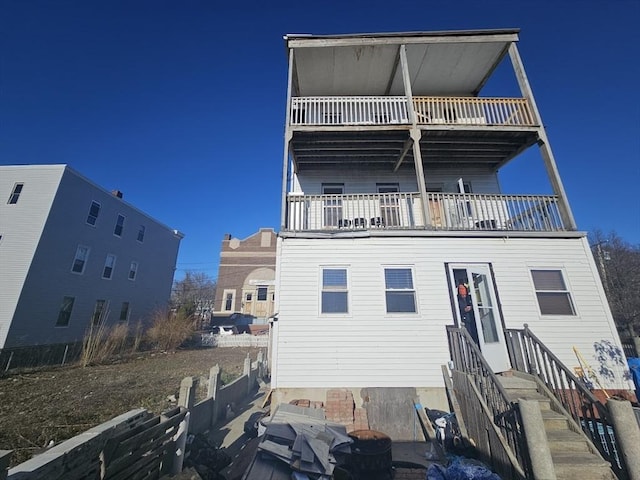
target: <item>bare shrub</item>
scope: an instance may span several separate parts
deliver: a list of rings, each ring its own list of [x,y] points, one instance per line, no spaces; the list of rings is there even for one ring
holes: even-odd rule
[[[140,348],[140,346],[144,337],[144,328],[142,322],[138,321],[135,328],[132,333],[131,337],[132,341],[131,352],[137,352]]]
[[[146,332],[147,341],[155,348],[161,350],[174,350],[179,347],[192,336],[196,329],[195,320],[192,315],[187,315],[179,311],[176,313],[166,310],[159,310],[154,313],[152,317],[152,323]]]

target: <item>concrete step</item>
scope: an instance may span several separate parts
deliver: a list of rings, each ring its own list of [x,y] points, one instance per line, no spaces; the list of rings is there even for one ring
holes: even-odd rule
[[[568,421],[566,417],[552,410],[541,410],[545,430],[547,434],[551,431],[568,430]]]
[[[585,452],[591,453],[590,452],[588,444],[583,435],[576,433],[569,429],[564,430],[551,430],[546,432],[550,449],[552,453]]]
[[[574,452],[552,453],[552,457],[556,474],[558,480],[611,480],[615,478],[612,474],[609,464],[598,456],[587,452]]]
[[[518,377],[512,376],[498,376],[498,379],[503,387],[506,389],[529,390],[537,390],[537,384],[533,381]]]
[[[521,390],[507,389],[506,392],[508,397],[512,402],[516,402],[520,399],[531,400],[538,402],[541,410],[549,410],[551,402],[549,398],[541,394],[536,391],[528,390]]]

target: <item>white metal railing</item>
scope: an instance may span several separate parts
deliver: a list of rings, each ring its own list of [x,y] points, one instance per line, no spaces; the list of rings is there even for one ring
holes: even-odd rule
[[[406,96],[335,96],[321,97],[293,97],[291,103],[290,125],[374,125],[409,124]]]
[[[420,228],[424,227],[420,198],[418,193],[388,193],[384,194],[313,195],[302,195],[290,194],[287,201],[288,205],[288,229],[292,231],[382,228]]]
[[[290,124],[296,126],[312,125],[319,126],[409,124],[407,101],[405,96],[315,96],[311,97],[291,97]],[[427,125],[441,124],[452,125],[505,126],[535,126],[536,123],[528,101],[523,98],[440,97],[413,97],[412,101],[417,123]]]
[[[459,194],[455,193],[427,193],[430,223],[426,226],[423,219],[422,201],[418,192],[402,193],[330,195],[307,195],[290,193],[287,198],[287,231],[324,231],[328,230],[393,229],[478,230],[542,231],[546,232],[566,230],[560,213],[557,196],[540,195]]]
[[[418,124],[480,125],[493,126],[535,126],[534,117],[527,100],[522,98],[491,98],[469,97],[413,97],[413,104]]]

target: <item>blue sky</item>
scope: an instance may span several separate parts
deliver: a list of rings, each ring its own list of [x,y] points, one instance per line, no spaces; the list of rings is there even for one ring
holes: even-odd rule
[[[195,1],[0,0],[0,164],[68,164],[107,190],[123,190],[125,200],[168,225],[186,233],[179,253],[177,279],[190,269],[216,276],[220,245],[225,232],[242,239],[264,226],[278,229],[287,65],[282,36],[287,33],[320,34],[501,28],[521,28],[519,47],[580,230],[614,230],[629,243],[640,244],[640,28],[640,0],[511,0],[333,1],[241,2]],[[508,193],[545,193],[540,185],[547,182],[540,162],[526,158],[507,167],[501,180]]]

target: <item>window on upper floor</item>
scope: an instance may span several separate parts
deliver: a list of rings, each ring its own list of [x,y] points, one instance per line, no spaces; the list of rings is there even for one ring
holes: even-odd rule
[[[111,279],[115,266],[116,260],[116,255],[112,254],[108,254],[105,259],[105,262],[103,270],[102,278],[107,279]]]
[[[564,280],[562,270],[549,269],[531,270],[531,273],[541,314],[544,315],[574,315],[576,314],[570,293]]]
[[[92,316],[92,325],[95,326],[99,325],[104,322],[107,312],[106,308],[105,310],[106,301],[102,299],[97,299]]]
[[[9,198],[7,203],[10,204],[16,204],[23,189],[24,184],[22,183],[16,183]]]
[[[68,326],[70,322],[70,318],[74,304],[75,298],[70,296],[64,296],[58,315],[55,327],[64,327]]]
[[[121,237],[123,232],[125,220],[125,216],[118,214],[117,220],[114,229],[114,235]]]
[[[90,250],[88,246],[78,245],[72,266],[71,272],[75,273],[80,274],[84,273]]]
[[[347,269],[343,268],[323,267],[322,272],[321,310],[322,314],[344,313],[348,313],[348,286]]]
[[[413,278],[413,273],[411,268],[384,268],[385,286],[385,296],[387,313],[416,313],[416,299]]]
[[[132,281],[136,279],[138,267],[138,262],[134,261],[132,261],[130,265],[130,271],[129,269],[128,279]]]
[[[96,225],[97,219],[99,215],[101,207],[100,203],[96,202],[97,201],[92,201],[88,214],[86,221],[87,224],[94,226]]]
[[[267,300],[268,292],[268,287],[258,287],[257,290],[257,301],[265,301]]]
[[[120,322],[127,322],[129,318],[130,307],[130,303],[128,302],[123,302],[121,306],[120,314],[119,319]]]
[[[144,240],[146,229],[147,228],[143,225],[140,225],[139,228],[137,236],[137,241],[139,242],[143,242]]]

